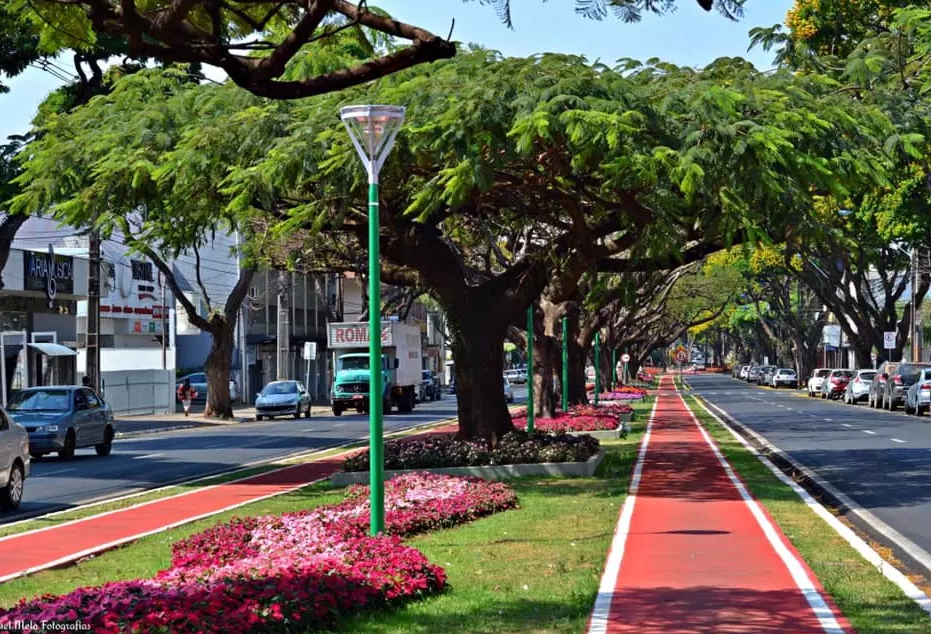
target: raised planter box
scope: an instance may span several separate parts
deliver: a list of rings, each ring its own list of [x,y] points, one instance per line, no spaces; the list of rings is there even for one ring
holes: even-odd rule
[[[404,474],[424,471],[439,474],[480,477],[489,480],[504,480],[528,476],[591,477],[604,457],[604,452],[600,450],[585,462],[572,462],[481,466],[438,468],[429,468],[406,470],[386,470],[384,476],[386,480]],[[335,488],[343,487],[354,484],[367,484],[369,480],[369,471],[359,472],[337,472],[330,477],[331,485]]]
[[[632,413],[619,414],[619,426],[613,430],[586,431],[570,432],[566,432],[572,435],[576,436],[583,435],[589,435],[599,440],[613,440],[626,438],[630,430],[630,423],[632,419]]]

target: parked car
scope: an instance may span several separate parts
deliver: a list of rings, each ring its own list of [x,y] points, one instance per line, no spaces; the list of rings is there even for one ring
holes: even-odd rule
[[[883,397],[885,390],[885,384],[889,377],[894,374],[899,364],[898,362],[886,361],[880,365],[871,383],[867,399],[869,407],[874,408],[882,407]]]
[[[457,390],[456,377],[451,377],[448,385],[447,390],[449,394],[456,394]]]
[[[71,459],[76,449],[93,446],[98,456],[108,456],[111,452],[115,432],[114,417],[109,405],[90,388],[83,386],[43,386],[27,388],[13,395],[7,407],[8,412],[13,421],[23,426],[29,435],[29,453],[35,459],[56,451],[61,459]]]
[[[790,368],[777,368],[770,376],[770,380],[769,385],[774,388],[785,387],[789,387],[794,389],[798,387],[798,379],[796,371]]]
[[[760,373],[757,379],[757,384],[761,386],[765,385],[769,385],[772,374],[777,368],[776,366],[768,365],[766,366],[761,366]]]
[[[738,375],[738,378],[742,380],[746,380],[750,369],[753,366],[749,365],[745,365],[740,368]]]
[[[759,378],[762,368],[759,366],[752,366],[748,371],[746,377],[747,382],[751,383],[756,382]]]
[[[832,369],[826,368],[816,368],[813,372],[812,376],[808,379],[807,388],[808,396],[813,397],[817,395],[820,395],[822,386],[825,379],[830,373]]]
[[[256,395],[255,410],[255,420],[261,420],[266,417],[271,420],[278,416],[292,415],[296,420],[303,413],[307,419],[311,417],[312,398],[300,382],[292,380],[270,382]]]
[[[906,413],[921,416],[927,411],[931,405],[931,369],[926,368],[921,370],[917,380],[906,390],[904,408]]]
[[[931,368],[931,363],[901,362],[893,374],[891,373],[885,383],[883,392],[882,407],[891,411],[895,410],[899,404],[904,404],[905,400],[905,393],[909,387],[917,381],[921,373],[924,368]]]
[[[821,392],[821,398],[826,398],[834,400],[841,398],[846,390],[847,386],[854,376],[854,371],[846,369],[833,369],[828,375],[822,383]]]
[[[526,372],[518,369],[506,370],[505,375],[511,383],[516,384],[522,384],[527,382],[527,376]]]
[[[507,376],[503,376],[504,388],[504,394],[505,398],[508,403],[513,403],[515,398],[514,395],[513,387],[509,380]]]
[[[0,408],[0,508],[11,510],[19,506],[23,496],[25,479],[29,477],[31,466],[29,451],[29,434],[23,426],[13,421],[7,412]]]
[[[871,369],[857,370],[853,379],[848,384],[843,397],[844,402],[850,404],[855,404],[862,399],[868,398],[871,384],[877,372]]]

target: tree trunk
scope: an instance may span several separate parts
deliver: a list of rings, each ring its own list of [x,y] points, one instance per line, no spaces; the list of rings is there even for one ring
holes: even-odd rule
[[[209,317],[211,340],[211,349],[206,360],[205,367],[208,389],[205,416],[229,419],[233,417],[229,388],[229,383],[234,345],[235,322],[229,320],[221,314],[215,313]]]
[[[567,341],[568,351],[568,405],[584,404],[588,402],[585,386],[587,382],[586,369],[588,355],[586,348],[579,344],[579,316],[577,310],[569,310],[567,314],[568,326],[568,337]]]
[[[486,315],[487,311],[483,306],[475,305],[469,310],[456,313],[448,313],[457,384],[459,428],[458,437],[464,439],[484,439],[493,447],[506,434],[515,430],[503,391],[502,369],[504,360],[503,348],[509,322],[496,323]]]
[[[530,373],[528,380],[533,381],[534,409],[536,416],[543,417],[552,417],[555,411],[556,399],[553,380],[556,366],[556,340],[547,331],[546,327],[539,319],[535,319],[535,326],[533,352],[534,367],[529,369]]]

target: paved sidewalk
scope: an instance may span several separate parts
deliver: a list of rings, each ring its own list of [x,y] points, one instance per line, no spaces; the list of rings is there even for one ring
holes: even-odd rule
[[[287,493],[328,477],[340,469],[344,458],[359,450],[349,450],[339,455],[316,461],[296,465],[234,481],[202,488],[171,497],[158,499],[138,505],[0,539],[0,582],[49,568],[66,564],[164,530],[266,498]],[[456,431],[456,424],[418,432],[426,434]]]
[[[624,503],[588,631],[592,634],[840,634],[853,632],[816,578],[762,506],[753,499],[687,407],[669,377],[662,378],[655,412],[642,443],[628,497]]]

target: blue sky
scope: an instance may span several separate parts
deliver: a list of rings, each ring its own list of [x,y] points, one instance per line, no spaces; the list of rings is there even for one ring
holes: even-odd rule
[[[625,24],[615,19],[596,22],[577,16],[573,11],[574,0],[512,0],[513,31],[499,23],[492,7],[480,4],[478,0],[429,0],[378,0],[372,3],[386,10],[397,18],[446,36],[454,19],[453,39],[469,43],[474,42],[512,56],[523,56],[543,52],[559,52],[585,55],[590,61],[598,60],[608,63],[624,57],[643,59],[654,57],[682,65],[702,66],[721,56],[740,56],[748,58],[759,67],[769,67],[772,57],[757,49],[748,53],[748,31],[755,26],[769,26],[782,22],[792,0],[747,0],[744,20],[734,23],[714,12],[705,13],[694,0],[679,0],[680,8],[672,14],[661,17],[649,15],[639,24]],[[9,81],[11,92],[0,96],[0,139],[26,131],[38,105],[46,95],[60,85],[60,81],[40,70],[32,69]]]

